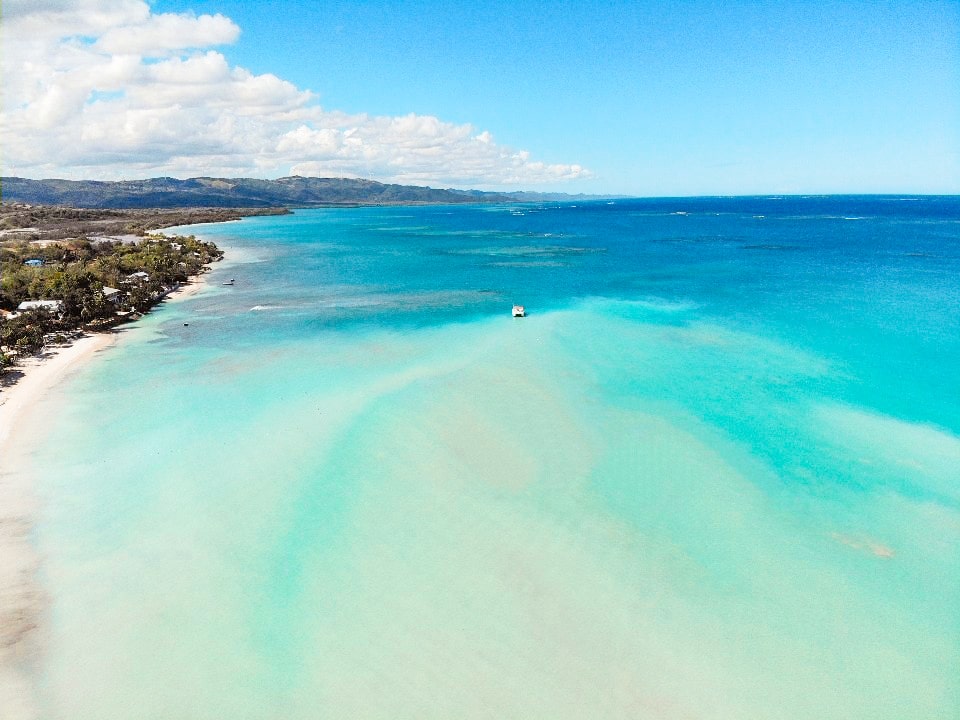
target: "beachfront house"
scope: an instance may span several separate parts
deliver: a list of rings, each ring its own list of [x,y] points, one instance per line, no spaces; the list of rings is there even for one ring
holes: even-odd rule
[[[18,311],[45,310],[49,312],[58,314],[62,313],[63,307],[62,301],[58,300],[34,300],[30,301],[25,301],[20,303],[17,308]]]
[[[149,274],[143,271],[138,271],[126,276],[126,281],[132,283],[136,283],[138,284],[148,282],[150,278]]]
[[[121,297],[121,290],[107,286],[103,286],[102,291],[103,295],[106,300],[116,304],[120,301]]]

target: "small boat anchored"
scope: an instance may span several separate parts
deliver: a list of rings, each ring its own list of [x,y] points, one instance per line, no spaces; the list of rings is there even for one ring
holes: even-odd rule
[[[512,309],[512,316],[516,318],[517,317],[525,317],[525,309],[523,305],[514,305]]]
[[[227,286],[233,286],[235,282],[233,278],[232,278],[227,281],[223,281],[222,285]]]

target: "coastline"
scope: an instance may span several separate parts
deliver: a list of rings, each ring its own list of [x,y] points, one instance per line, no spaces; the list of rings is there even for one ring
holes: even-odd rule
[[[898,217],[866,225],[903,285],[879,287],[876,304],[863,306],[864,268],[874,249],[856,250],[836,273],[802,253],[751,253],[733,242],[692,262],[690,248],[652,239],[688,232],[693,243],[749,232],[753,216],[666,217],[662,236],[648,235],[649,216],[626,208],[534,219],[544,230],[584,223],[572,249],[517,238],[512,214],[440,216],[435,234],[421,229],[436,213],[314,213],[293,230],[281,219],[256,227],[196,229],[237,245],[203,279],[210,290],[148,316],[110,350],[48,392],[25,430],[23,476],[33,490],[39,622],[29,635],[27,677],[41,718],[233,717],[310,716],[318,706],[339,717],[426,713],[571,717],[777,717],[952,717],[956,635],[950,621],[960,593],[951,583],[957,524],[950,497],[959,426],[948,394],[917,417],[902,410],[943,382],[940,358],[960,355],[960,334],[950,332],[949,299],[959,274],[908,255],[921,239],[938,240],[941,228],[924,217],[905,227]],[[830,219],[818,237],[800,220],[781,237],[830,260],[838,242]],[[931,278],[942,278],[945,292],[908,326]],[[916,385],[898,386],[905,358],[922,357]],[[658,269],[629,290],[618,267]],[[526,321],[509,318],[511,295],[532,310]],[[435,252],[438,246],[473,252],[462,259]],[[496,297],[465,295],[462,286],[497,291]],[[540,270],[545,252],[567,264]],[[651,252],[636,261],[638,236]],[[837,316],[819,335],[825,313]]]
[[[42,588],[38,587],[37,572],[42,562],[31,540],[37,509],[37,498],[26,466],[37,433],[42,427],[42,404],[53,390],[98,354],[115,345],[123,331],[135,325],[126,323],[116,328],[87,334],[65,346],[50,349],[41,355],[27,358],[0,379],[0,527],[0,708],[4,709],[3,720],[29,720],[37,716],[32,677],[41,654],[40,630],[46,602]],[[172,292],[161,302],[180,302],[197,295],[209,286],[206,271],[195,276]]]
[[[85,335],[66,346],[53,348],[39,356],[26,357],[15,369],[0,376],[0,450],[4,447],[18,411],[7,409],[7,405],[16,403],[13,397],[28,393],[35,401],[38,397],[27,391],[15,392],[22,386],[39,375],[52,375],[53,379],[43,384],[43,389],[49,389],[58,383],[65,368],[60,368],[64,364],[71,366],[77,361],[88,358],[92,353],[86,351],[92,338],[109,338],[110,341],[95,349],[104,349],[113,343],[119,333],[125,329],[133,326],[134,320],[106,330],[90,331]],[[208,287],[207,270],[184,282],[160,301],[158,305],[168,302],[179,302],[195,296]],[[36,380],[36,384],[41,384],[41,380]],[[21,408],[22,403],[16,407]]]
[[[207,276],[210,270],[205,271],[191,278],[186,283],[182,283],[179,287],[168,294],[163,302],[178,302],[197,295],[209,286],[209,282]]]
[[[38,647],[37,630],[45,603],[42,591],[37,587],[35,576],[40,561],[31,540],[37,500],[25,469],[32,427],[37,422],[41,400],[54,388],[96,354],[114,344],[118,337],[117,331],[86,335],[66,347],[51,350],[47,357],[27,359],[21,369],[22,376],[4,387],[0,393],[0,458],[4,459],[0,477],[0,706],[6,708],[11,719],[32,717],[34,710],[29,672],[36,658]]]

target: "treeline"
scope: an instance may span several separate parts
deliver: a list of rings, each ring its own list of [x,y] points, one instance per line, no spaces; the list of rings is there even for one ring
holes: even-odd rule
[[[188,208],[108,209],[15,203],[4,200],[0,205],[0,232],[26,240],[68,240],[80,237],[99,238],[121,235],[143,235],[161,228],[202,223],[229,221],[255,215],[273,215],[290,214],[286,208]]]
[[[101,329],[144,312],[192,275],[200,273],[207,264],[222,257],[222,252],[213,243],[201,241],[192,236],[171,238],[152,236],[134,244],[106,241],[93,243],[83,239],[40,247],[26,242],[9,243],[0,249],[0,368],[9,366],[19,356],[39,352],[43,346],[81,329]],[[25,301],[45,301],[45,307],[24,308]]]

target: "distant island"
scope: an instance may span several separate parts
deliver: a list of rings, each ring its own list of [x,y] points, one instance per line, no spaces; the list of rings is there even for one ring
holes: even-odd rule
[[[124,181],[101,181],[49,179],[38,180],[15,177],[0,177],[0,200],[7,202],[105,209],[166,208],[277,208],[338,207],[384,205],[490,203],[607,199],[609,197],[527,192],[491,192],[476,190],[438,189],[428,187],[379,183],[374,180],[342,178],[319,178],[292,176],[273,180],[246,178],[223,178],[201,177],[186,179],[166,177]]]

